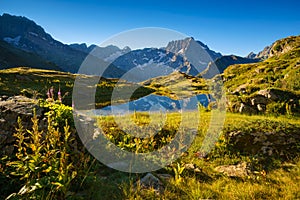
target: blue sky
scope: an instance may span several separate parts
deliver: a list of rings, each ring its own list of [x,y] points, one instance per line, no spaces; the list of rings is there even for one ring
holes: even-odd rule
[[[300,4],[298,0],[273,1],[269,0],[256,0],[246,1],[240,0],[220,1],[210,0],[201,1],[175,0],[171,1],[155,0],[119,0],[72,0],[45,0],[41,1],[35,0],[0,0],[0,13],[7,13],[17,15],[25,16],[33,20],[42,27],[56,39],[65,43],[83,43],[81,42],[100,44],[108,38],[121,32],[136,28],[151,27],[160,27],[175,30],[201,41],[209,46],[210,48],[223,54],[234,54],[244,56],[251,51],[257,52],[278,39],[293,35],[300,35]]]

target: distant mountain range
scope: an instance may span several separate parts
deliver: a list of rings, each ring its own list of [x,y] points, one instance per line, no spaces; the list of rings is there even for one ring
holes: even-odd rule
[[[25,17],[15,16],[4,14],[0,18],[0,69],[21,66],[59,70],[74,73],[76,73],[84,60],[89,55],[96,64],[99,60],[99,67],[108,66],[103,76],[110,78],[115,78],[126,77],[135,81],[143,81],[150,78],[167,75],[175,71],[182,72],[194,76],[200,75],[211,78],[216,72],[212,70],[212,66],[217,66],[219,72],[223,72],[229,65],[236,64],[256,62],[266,58],[272,54],[268,49],[256,55],[254,53],[245,58],[234,56],[225,56],[212,50],[206,45],[198,41],[191,37],[180,40],[170,41],[166,47],[158,48],[149,48],[132,50],[128,47],[121,49],[119,47],[111,45],[106,47],[100,47],[96,45],[87,46],[86,44],[75,44],[67,45],[52,38],[50,34],[46,33],[43,28]]]
[[[207,78],[212,78],[216,75],[224,72],[224,71],[227,67],[231,65],[238,64],[255,63],[261,61],[261,59],[255,58],[246,58],[233,55],[228,55],[230,56],[223,56],[215,60],[215,62],[210,62],[207,67],[201,74],[202,77]]]

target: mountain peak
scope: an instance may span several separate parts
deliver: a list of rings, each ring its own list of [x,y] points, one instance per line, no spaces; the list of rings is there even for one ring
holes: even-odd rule
[[[188,37],[181,40],[177,40],[169,42],[166,48],[166,51],[175,53],[176,54],[181,55],[187,59],[190,63],[197,67],[199,71],[202,71],[207,67],[208,63],[212,62],[213,61],[222,56],[221,54],[210,50],[208,46],[201,42],[196,40],[192,37]]]
[[[258,55],[253,52],[250,52],[246,57],[246,58],[253,59]]]
[[[54,39],[48,34],[45,31],[42,27],[38,25],[33,21],[25,17],[21,16],[10,15],[10,14],[5,13],[2,15],[0,15],[0,39],[5,40],[4,38],[7,38],[8,40],[16,38],[20,38],[22,40],[35,37],[43,40],[47,40],[49,41]]]
[[[32,53],[38,55],[47,61],[53,62],[65,71],[76,72],[78,68],[86,56],[86,54],[79,51],[75,50],[64,44],[52,38],[50,34],[46,33],[44,29],[33,21],[25,17],[20,16],[16,16],[8,14],[4,14],[0,16],[0,39],[24,51]]]
[[[262,59],[264,60],[274,56],[278,56],[287,52],[291,50],[299,47],[300,41],[300,37],[298,36],[291,36],[286,38],[278,40],[269,46],[265,47],[262,51],[257,54],[256,58]]]

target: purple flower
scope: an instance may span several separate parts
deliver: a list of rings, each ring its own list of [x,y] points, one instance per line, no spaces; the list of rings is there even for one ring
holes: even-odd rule
[[[47,95],[48,96],[46,97],[51,98],[50,96],[50,92],[48,88]]]
[[[58,95],[58,99],[61,103],[62,101],[62,100],[60,88],[59,87]]]
[[[50,92],[51,98],[54,98],[54,90],[52,86],[50,89]]]

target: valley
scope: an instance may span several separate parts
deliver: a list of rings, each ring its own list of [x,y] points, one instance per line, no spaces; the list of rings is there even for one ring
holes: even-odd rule
[[[300,198],[300,70],[300,36],[292,36],[279,39],[256,55],[252,53],[245,57],[234,55],[224,55],[211,49],[205,44],[190,37],[170,41],[163,47],[132,49],[127,46],[123,48],[112,45],[104,47],[82,44],[65,44],[56,40],[41,27],[28,18],[3,14],[0,18],[0,194],[0,199],[296,199]]]

